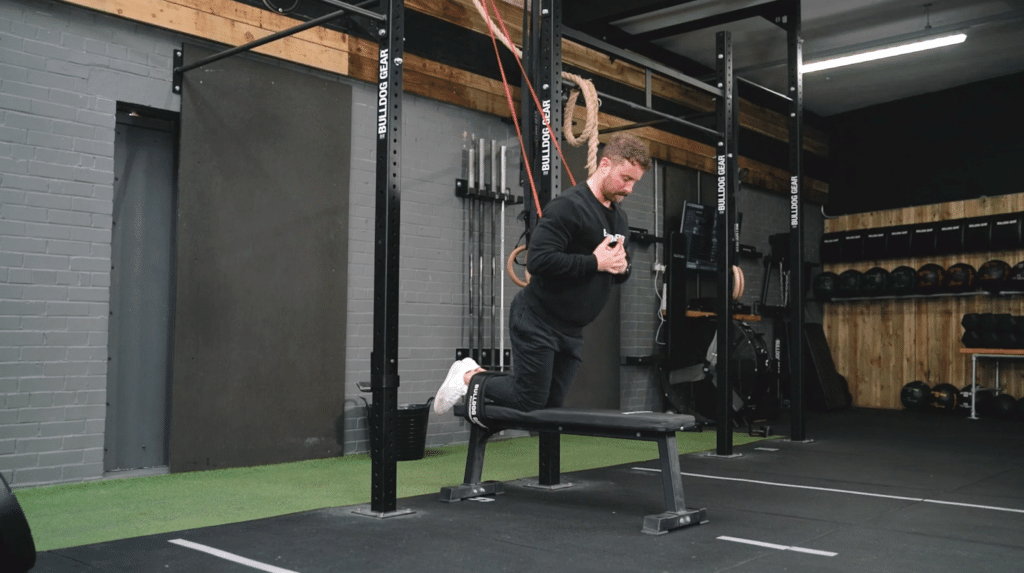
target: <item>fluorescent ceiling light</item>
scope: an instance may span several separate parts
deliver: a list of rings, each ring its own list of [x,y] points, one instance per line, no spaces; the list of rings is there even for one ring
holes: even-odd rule
[[[802,68],[803,73],[808,73],[880,59],[892,57],[955,44],[964,42],[967,34],[959,33],[958,34],[909,43],[825,60],[804,64]]]

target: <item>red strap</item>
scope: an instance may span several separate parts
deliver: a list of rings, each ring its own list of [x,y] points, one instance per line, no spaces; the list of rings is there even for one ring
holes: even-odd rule
[[[543,109],[520,59],[517,57],[516,59],[533,100],[539,111]],[[571,182],[574,187],[576,182],[564,156],[557,138],[551,137],[551,139],[554,144]],[[506,38],[511,38],[503,20],[493,0],[489,0],[498,21]],[[549,135],[554,133],[551,127],[548,117],[544,113],[540,113],[548,130]],[[492,40],[494,39],[493,32],[491,32]],[[491,31],[490,26],[487,27]]]
[[[521,150],[522,156],[526,158],[526,153],[520,126],[512,97],[510,87],[500,57],[500,55],[493,29],[488,24],[488,30],[494,46],[496,57],[501,75],[508,105],[517,133]],[[537,213],[539,219],[542,215],[542,211],[537,190],[529,161],[524,161]]]

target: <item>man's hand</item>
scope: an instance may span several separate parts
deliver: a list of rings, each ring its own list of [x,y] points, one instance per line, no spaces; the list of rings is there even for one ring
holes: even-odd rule
[[[618,275],[625,274],[628,268],[628,262],[626,257],[626,253],[622,240],[618,240],[615,246],[611,246],[611,243],[617,239],[613,236],[606,236],[600,245],[599,244],[593,253],[597,259],[599,272],[606,272]]]

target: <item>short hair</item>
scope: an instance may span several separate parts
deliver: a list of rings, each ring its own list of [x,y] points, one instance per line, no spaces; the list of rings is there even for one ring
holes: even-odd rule
[[[629,161],[638,165],[645,171],[650,167],[651,162],[651,158],[644,142],[639,138],[631,134],[625,133],[618,133],[612,136],[602,151],[601,158],[607,157],[611,160],[621,159]]]

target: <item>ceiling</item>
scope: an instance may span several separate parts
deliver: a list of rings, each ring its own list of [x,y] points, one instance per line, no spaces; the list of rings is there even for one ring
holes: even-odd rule
[[[862,47],[888,44],[894,40],[926,33],[964,31],[968,39],[962,44],[846,67],[804,74],[804,107],[818,116],[827,116],[1024,71],[1024,0],[810,0],[801,0],[805,63]],[[563,21],[566,26],[629,49],[692,74],[693,62],[713,68],[715,35],[720,29],[732,32],[735,68],[738,76],[779,92],[786,91],[786,32],[759,15],[678,35],[669,28],[730,11],[762,8],[772,0],[631,0],[591,0],[563,3]]]

